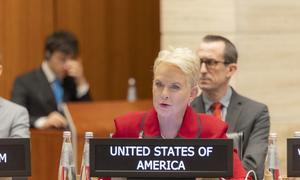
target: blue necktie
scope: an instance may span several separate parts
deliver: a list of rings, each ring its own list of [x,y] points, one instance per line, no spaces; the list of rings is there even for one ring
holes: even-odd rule
[[[57,105],[60,105],[63,101],[63,97],[64,93],[61,83],[58,79],[57,79],[53,81],[51,85],[55,98]]]

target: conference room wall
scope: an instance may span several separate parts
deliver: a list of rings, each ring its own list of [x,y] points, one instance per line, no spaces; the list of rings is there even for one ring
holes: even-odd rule
[[[161,0],[161,33],[162,49],[170,45],[175,46],[187,46],[193,49],[197,48],[202,37],[207,34],[221,34],[231,39],[237,46],[239,53],[238,71],[231,82],[237,91],[242,94],[267,104],[269,108],[271,116],[271,132],[278,132],[279,140],[279,148],[282,174],[286,176],[286,138],[292,136],[294,130],[300,130],[299,112],[300,102],[300,96],[298,92],[300,88],[300,75],[299,71],[300,63],[300,47],[299,43],[300,39],[300,26],[298,22],[300,15],[300,2],[296,0],[289,0],[285,1],[277,0],[269,0],[265,1],[255,0],[250,1],[240,0],[192,0],[188,1],[174,0]]]
[[[14,0],[0,0],[0,58],[3,65],[3,70],[2,75],[0,78],[0,96],[8,98],[10,97],[10,93],[15,77],[20,74],[30,70],[40,65],[43,55],[43,41],[47,34],[51,33],[54,29],[53,12],[53,0],[26,0],[22,1]]]
[[[126,99],[127,88],[128,86],[127,81],[129,77],[134,77],[137,82],[138,98],[150,98],[151,94],[152,74],[151,67],[160,47],[159,16],[159,0],[147,0],[143,1],[135,0],[91,0],[87,1],[83,0],[21,0],[0,0],[0,56],[2,59],[4,70],[3,75],[0,79],[1,86],[0,91],[0,96],[10,98],[10,94],[13,83],[16,76],[33,69],[39,66],[43,60],[43,47],[46,36],[54,30],[67,30],[76,34],[79,38],[81,49],[81,56],[86,76],[90,84],[93,99],[100,100]]]

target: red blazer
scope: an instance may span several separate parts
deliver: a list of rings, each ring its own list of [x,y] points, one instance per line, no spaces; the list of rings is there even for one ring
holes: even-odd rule
[[[115,118],[115,126],[116,130],[113,136],[115,138],[138,138],[142,131],[144,137],[150,138],[161,137],[158,119],[157,114],[154,108],[153,108],[147,112],[134,112]],[[185,138],[226,138],[227,124],[224,122],[212,116],[204,114],[197,114],[193,111],[191,107],[187,107],[183,120],[182,124],[177,135],[178,137]],[[235,180],[239,179],[244,180],[246,174],[235,150],[233,156],[234,157],[233,164],[234,171],[233,172],[233,178],[228,179]]]

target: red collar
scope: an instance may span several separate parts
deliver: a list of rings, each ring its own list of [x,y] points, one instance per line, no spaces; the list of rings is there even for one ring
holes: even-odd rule
[[[182,138],[196,138],[199,130],[199,124],[197,119],[197,115],[192,109],[189,105],[186,109],[181,126],[177,134],[177,137]],[[142,128],[144,133],[144,137],[150,138],[161,137],[159,125],[159,123],[156,110],[153,108],[149,111],[148,111],[147,115],[145,118],[144,126]]]

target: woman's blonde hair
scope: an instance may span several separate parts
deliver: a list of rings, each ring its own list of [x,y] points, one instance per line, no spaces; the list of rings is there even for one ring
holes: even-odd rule
[[[196,55],[193,51],[188,48],[173,48],[175,49],[168,50],[164,50],[160,51],[154,63],[153,71],[155,73],[158,66],[160,64],[163,62],[169,63],[174,65],[181,69],[185,75],[186,75],[191,86],[192,87],[198,86],[199,76],[200,67],[200,63]]]

